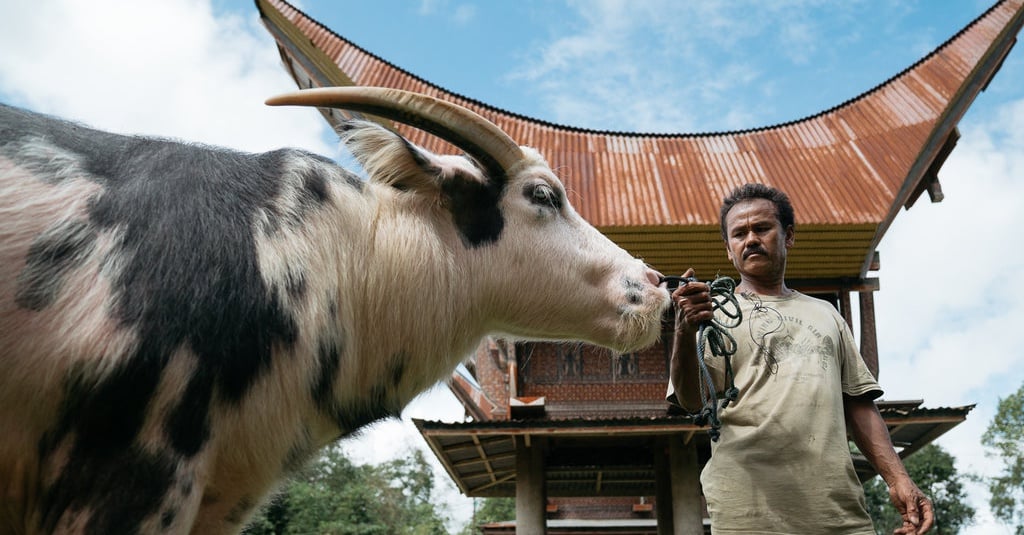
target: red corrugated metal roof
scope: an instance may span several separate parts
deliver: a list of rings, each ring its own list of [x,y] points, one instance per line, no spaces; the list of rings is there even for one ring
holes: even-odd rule
[[[445,90],[393,65],[341,37],[282,0],[257,0],[264,22],[278,42],[282,55],[300,87],[349,84],[394,87],[425,93],[463,105],[493,121],[519,143],[536,147],[559,173],[579,213],[621,245],[666,273],[679,273],[692,264],[705,276],[732,273],[718,234],[718,208],[721,198],[734,187],[753,180],[779,187],[790,195],[796,212],[798,246],[792,251],[787,271],[790,278],[864,278],[879,241],[903,205],[912,197],[966,109],[998,68],[1013,43],[1024,18],[1023,0],[1002,0],[925,58],[872,90],[834,108],[797,121],[745,131],[672,135],[595,131],[554,124],[502,110]],[[395,128],[418,144],[441,153],[454,151],[447,143],[405,125]]]

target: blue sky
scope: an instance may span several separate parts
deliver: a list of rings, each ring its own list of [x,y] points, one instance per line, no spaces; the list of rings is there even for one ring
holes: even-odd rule
[[[514,1],[399,0],[351,1],[303,0],[297,5],[335,31],[389,61],[446,89],[528,116],[578,127],[643,132],[701,132],[743,129],[791,121],[837,105],[885,81],[932,50],[992,5],[988,0],[700,2],[642,0]],[[946,198],[940,205],[923,201],[898,217],[881,244],[881,289],[876,296],[882,386],[888,399],[922,399],[931,407],[977,404],[967,421],[938,441],[957,458],[959,471],[992,474],[999,466],[981,450],[980,436],[994,414],[996,402],[1024,384],[1024,351],[1015,335],[1024,319],[1024,259],[1018,234],[1024,223],[1024,58],[1019,46],[959,124],[963,137],[940,174]],[[333,136],[314,110],[265,108],[265,97],[295,88],[281,67],[274,45],[249,0],[92,0],[14,0],[5,3],[0,36],[0,101],[67,117],[109,130],[180,138],[248,150],[264,150],[290,145],[341,158]],[[436,388],[406,409],[403,421],[384,422],[345,445],[354,454],[376,462],[410,447],[426,448],[407,418],[459,419],[459,405],[443,388]],[[990,517],[985,489],[971,484],[969,499],[980,515],[970,534],[1012,533]],[[456,520],[467,517],[471,502],[449,490],[447,497]]]
[[[823,2],[813,1],[735,2],[624,1],[416,2],[385,0],[337,8],[326,2],[301,1],[304,10],[339,34],[404,69],[455,92],[513,111],[555,122],[597,129],[668,132],[695,132],[742,129],[793,120],[836,105],[867,90],[915,62],[984,11],[991,2]]]

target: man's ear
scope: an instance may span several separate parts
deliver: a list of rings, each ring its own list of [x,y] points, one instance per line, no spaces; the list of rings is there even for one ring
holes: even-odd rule
[[[788,225],[785,230],[785,245],[787,249],[791,248],[795,243],[795,229],[793,225]]]

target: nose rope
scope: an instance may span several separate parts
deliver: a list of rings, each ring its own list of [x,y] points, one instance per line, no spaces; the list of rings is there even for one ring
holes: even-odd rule
[[[697,361],[700,378],[698,382],[702,409],[697,413],[691,415],[697,425],[709,425],[708,433],[712,441],[717,441],[720,436],[721,422],[718,415],[719,410],[727,407],[738,398],[739,391],[735,386],[735,378],[731,363],[731,357],[737,351],[737,343],[729,331],[742,323],[742,315],[735,294],[736,283],[731,277],[720,276],[708,283],[714,313],[719,311],[724,318],[720,320],[717,314],[701,323],[697,335]],[[724,357],[726,385],[720,408],[718,402],[714,383],[705,361],[705,347],[710,349],[713,356]],[[696,282],[696,279],[676,276],[663,276],[662,281],[666,282],[670,293],[681,284]]]

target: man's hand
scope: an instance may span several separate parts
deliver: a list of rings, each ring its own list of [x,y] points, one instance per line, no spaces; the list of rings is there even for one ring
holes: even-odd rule
[[[890,499],[903,518],[903,526],[894,531],[894,535],[921,535],[930,530],[934,521],[934,513],[932,503],[912,481],[907,479],[889,488]]]
[[[675,326],[670,359],[670,378],[677,404],[686,411],[692,414],[701,410],[704,401],[700,397],[700,386],[699,382],[696,335],[702,322],[713,318],[712,304],[708,285],[700,282],[687,282],[673,291],[671,297],[675,312]],[[689,278],[694,277],[694,270],[690,267],[682,277]]]
[[[701,323],[712,319],[713,311],[710,290],[707,284],[702,282],[688,282],[678,287],[673,293],[671,297],[675,307],[675,329],[677,334],[691,334],[697,331]],[[694,277],[694,271],[691,267],[683,275],[684,279]]]

